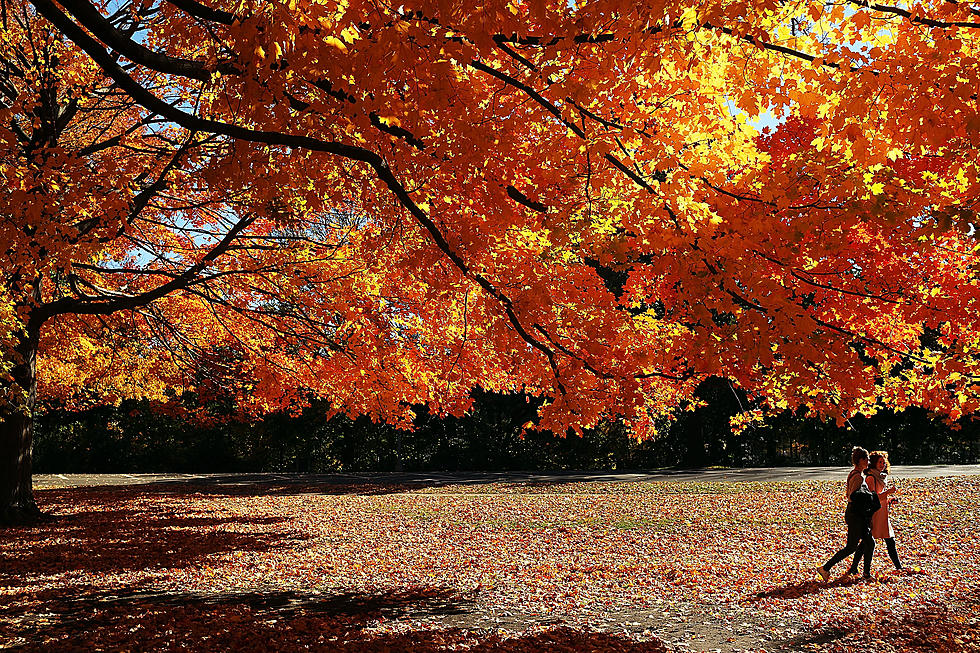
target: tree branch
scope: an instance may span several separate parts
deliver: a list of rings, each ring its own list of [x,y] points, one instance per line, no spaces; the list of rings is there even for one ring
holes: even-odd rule
[[[954,27],[980,29],[980,22],[964,21],[957,21],[949,22],[932,19],[922,16],[915,15],[903,8],[858,0],[847,0],[852,5],[864,9],[868,9],[883,13],[888,13],[905,18],[915,24],[919,24],[932,27],[943,28]],[[975,11],[971,9],[971,14]]]
[[[123,34],[104,17],[98,9],[87,0],[61,0],[61,3],[73,18],[83,25],[97,38],[130,60],[157,71],[204,81],[210,80],[211,72],[201,62],[164,55],[153,51]],[[221,72],[238,71],[237,66],[227,62],[217,65],[216,70]],[[54,5],[48,0],[32,1],[37,9],[50,20],[50,16],[42,9],[42,5]]]
[[[236,18],[235,14],[206,6],[194,0],[165,0],[170,4],[180,9],[186,13],[198,19],[230,26],[235,22]]]
[[[187,287],[208,264],[223,254],[232,244],[240,232],[245,229],[255,220],[255,216],[241,218],[216,245],[199,261],[171,280],[149,291],[135,295],[116,296],[88,299],[80,301],[73,298],[63,298],[40,306],[36,312],[42,322],[55,316],[66,313],[85,314],[107,314],[121,310],[129,310],[146,305],[173,292]]]

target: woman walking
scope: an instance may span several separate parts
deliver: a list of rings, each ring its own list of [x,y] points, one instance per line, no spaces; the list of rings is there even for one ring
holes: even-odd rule
[[[854,447],[852,451],[852,462],[854,466],[848,476],[847,483],[848,504],[844,515],[847,526],[847,538],[845,546],[823,565],[816,569],[823,581],[829,580],[831,568],[839,562],[857,551],[860,547],[863,553],[864,563],[864,578],[870,578],[870,568],[874,545],[874,540],[870,532],[870,520],[875,508],[872,502],[876,496],[869,491],[864,479],[864,473],[869,465],[869,454],[863,447]]]
[[[896,500],[890,496],[898,491],[894,486],[887,488],[886,478],[890,471],[890,465],[886,451],[875,451],[870,453],[869,460],[869,465],[866,475],[866,482],[870,490],[879,495],[881,508],[873,513],[871,520],[871,534],[873,538],[884,539],[889,557],[898,571],[903,569],[898,556],[894,537],[894,533],[889,516],[889,504]],[[859,547],[849,571],[850,574],[856,574],[863,551]]]

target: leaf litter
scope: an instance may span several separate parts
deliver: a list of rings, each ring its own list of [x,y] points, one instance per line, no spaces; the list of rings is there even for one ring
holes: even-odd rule
[[[871,582],[842,575],[847,563],[839,564],[830,583],[819,582],[813,569],[844,543],[842,482],[485,484],[432,487],[380,486],[171,486],[40,490],[39,502],[58,518],[31,528],[8,529],[0,542],[0,645],[19,650],[413,650],[776,651],[781,650],[980,651],[980,548],[974,535],[980,478],[903,480],[901,498],[891,512],[905,571],[895,572],[879,541]]]

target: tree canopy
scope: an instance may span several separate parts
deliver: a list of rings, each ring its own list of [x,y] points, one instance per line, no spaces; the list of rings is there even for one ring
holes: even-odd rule
[[[774,408],[803,405],[836,416],[916,404],[956,418],[978,407],[976,206],[980,136],[980,8],[947,0],[911,3],[730,1],[410,1],[390,5],[349,0],[132,1],[2,0],[0,44],[0,173],[8,190],[0,198],[4,294],[10,297],[7,389],[32,390],[35,353],[41,393],[79,401],[198,388],[237,395],[256,412],[327,398],[336,409],[399,424],[421,402],[441,414],[466,411],[472,387],[542,396],[537,426],[560,431],[590,427],[605,416],[620,415],[641,435],[709,375],[724,376]]]

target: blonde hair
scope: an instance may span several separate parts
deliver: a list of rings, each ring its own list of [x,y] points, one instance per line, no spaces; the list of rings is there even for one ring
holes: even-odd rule
[[[883,459],[885,463],[883,472],[886,474],[890,473],[890,464],[887,452],[885,451],[872,451],[869,456],[869,467],[876,468],[877,460]]]

